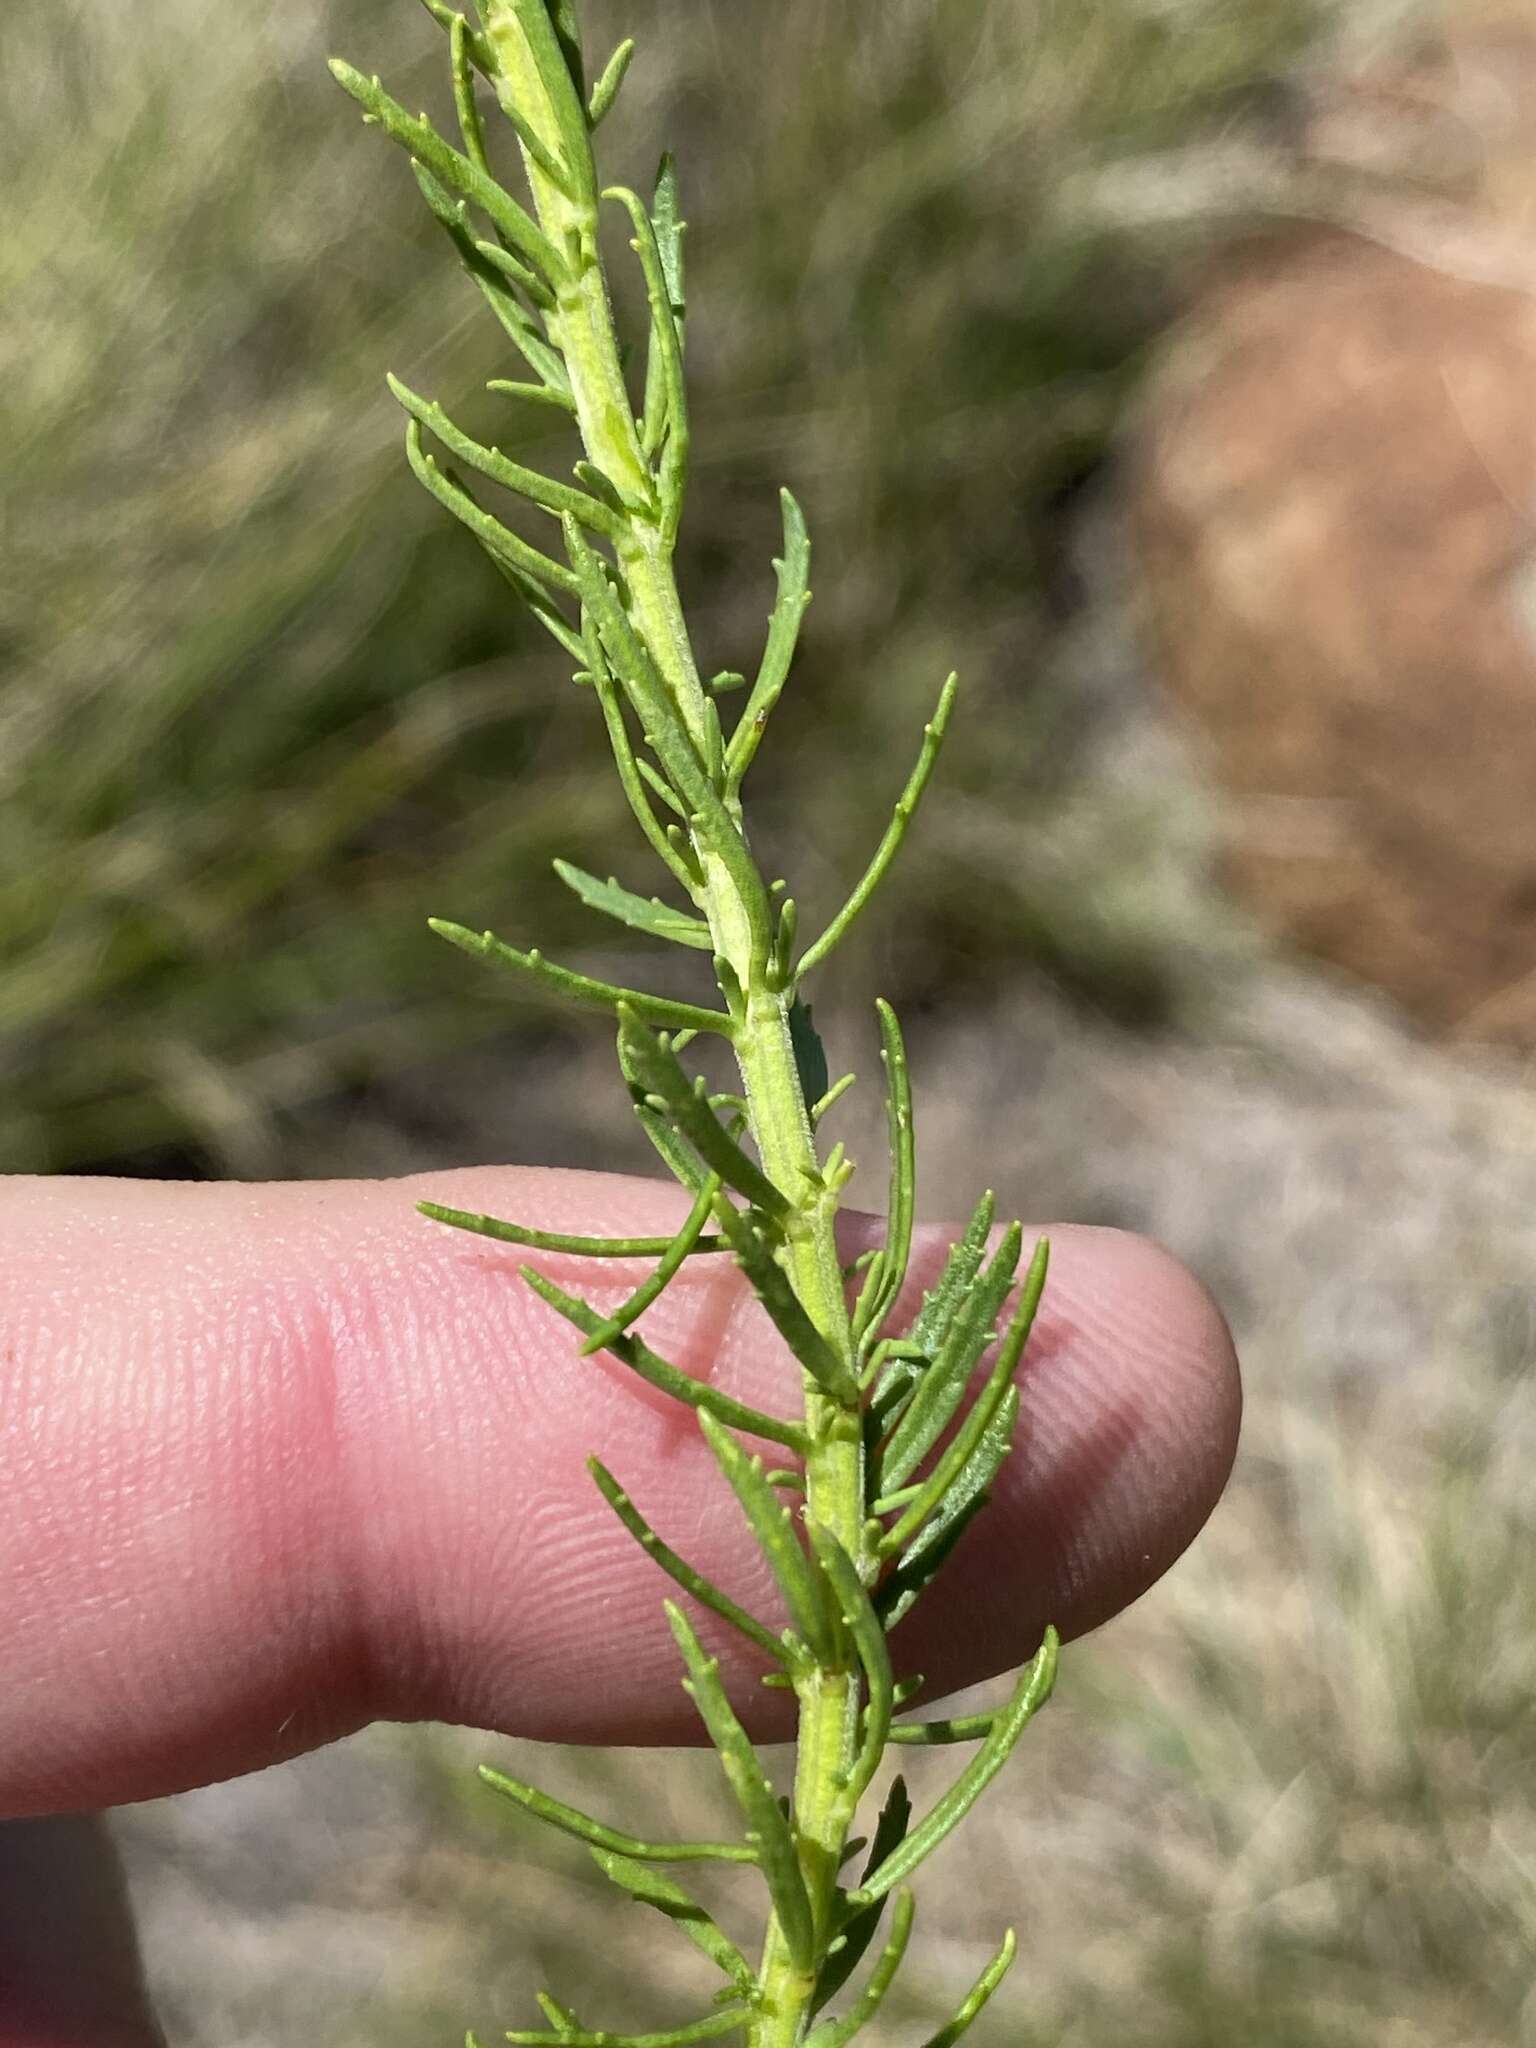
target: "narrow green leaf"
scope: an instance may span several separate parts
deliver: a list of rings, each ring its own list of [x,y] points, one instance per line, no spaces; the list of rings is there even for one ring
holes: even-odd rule
[[[582,1355],[587,1356],[604,1349],[627,1330],[652,1306],[679,1272],[703,1233],[721,1189],[719,1176],[711,1175],[700,1190],[689,1215],[652,1273],[583,1345]]]
[[[607,2031],[566,2033],[563,2037],[569,2048],[690,2048],[690,2044],[714,2039],[743,2027],[752,2016],[752,2008],[746,2005],[734,2005],[689,2025],[674,2029],[638,2034],[620,2034]],[[514,2048],[543,2048],[550,2036],[542,2031],[509,2031],[504,2038]]]
[[[980,1493],[953,1514],[942,1508],[926,1526],[916,1544],[910,1547],[879,1585],[873,1597],[877,1609],[888,1632],[896,1628],[949,1559],[965,1530],[989,1499],[985,1492]]]
[[[494,56],[486,39],[476,30],[465,23],[467,51],[475,65],[487,78],[495,78]],[[440,26],[451,34],[455,22],[464,20],[445,0],[421,0],[421,4]]]
[[[568,654],[579,662],[584,660],[585,650],[581,641],[546,590],[500,555],[490,554],[488,558],[533,616]]]
[[[756,1851],[748,1844],[697,1842],[651,1842],[629,1836],[485,1764],[477,1772],[483,1783],[542,1822],[589,1845],[639,1860],[669,1863],[707,1861],[747,1864],[759,1861]]]
[[[851,1907],[866,1905],[905,1881],[957,1826],[1007,1760],[1034,1714],[1048,1699],[1055,1680],[1059,1644],[1055,1629],[1047,1629],[1040,1650],[1022,1673],[1011,1700],[998,1712],[991,1732],[967,1768],[918,1825],[909,1832],[899,1846],[848,1896]]]
[[[575,409],[573,398],[568,393],[545,384],[538,384],[502,379],[493,379],[487,381],[487,389],[520,401],[557,409],[568,415],[573,414]]]
[[[517,136],[525,155],[525,167],[531,176],[536,170],[565,197],[573,200],[578,197],[577,175],[560,154],[545,141],[519,107],[511,91],[504,88],[499,97],[501,109]]]
[[[659,1567],[694,1599],[729,1623],[782,1668],[788,1668],[793,1661],[784,1642],[666,1544],[635,1507],[632,1499],[596,1457],[588,1459],[588,1468],[602,1493],[624,1526]]]
[[[938,1285],[926,1294],[907,1341],[889,1346],[884,1367],[875,1378],[875,1392],[867,1412],[869,1442],[874,1446],[915,1392],[926,1366],[941,1348],[953,1320],[981,1268],[994,1214],[994,1199],[990,1192],[982,1196],[961,1239],[951,1246]]]
[[[988,1712],[969,1716],[916,1723],[896,1723],[890,1731],[889,1741],[904,1746],[947,1746],[985,1739],[991,1732],[996,1720],[995,1714]]]
[[[555,400],[571,410],[575,409],[563,360],[540,332],[509,282],[509,260],[503,250],[478,240],[469,228],[467,202],[455,199],[423,165],[413,159],[413,172],[428,206],[453,243],[464,268],[475,281],[506,334]],[[549,299],[548,289],[529,271],[524,271],[522,281],[531,296]]]
[[[909,1942],[915,1907],[911,1891],[901,1890],[895,1900],[891,1933],[864,1989],[846,2015],[839,2019],[825,2021],[813,2029],[806,2040],[805,2048],[845,2048],[878,2012],[903,1960]]]
[[[738,1264],[796,1360],[828,1396],[847,1409],[858,1410],[860,1388],[850,1363],[839,1356],[828,1339],[817,1329],[770,1247],[749,1217],[726,1205],[716,1206],[721,1233],[730,1239]]]
[[[577,17],[576,0],[549,0],[551,14],[557,38],[562,49],[579,109],[585,86],[584,60]]]
[[[402,408],[458,458],[495,483],[522,496],[556,518],[567,512],[595,530],[611,534],[621,531],[622,523],[610,509],[590,496],[507,457],[498,449],[480,444],[458,427],[438,402],[425,399],[392,374],[386,377],[388,388]]]
[[[982,1195],[959,1241],[952,1248],[936,1288],[926,1294],[910,1333],[911,1340],[931,1357],[944,1340],[951,1323],[980,1270],[995,1217],[995,1199],[990,1189]]]
[[[854,1333],[862,1351],[875,1342],[905,1280],[909,1262],[915,1206],[915,1139],[911,1086],[904,1042],[893,1008],[881,998],[876,1004],[882,1039],[881,1059],[887,1074],[886,1100],[890,1175],[885,1242],[861,1293],[854,1317]]]
[[[810,973],[826,959],[865,908],[894,861],[935,766],[948,727],[957,688],[957,678],[952,674],[945,683],[931,721],[925,726],[920,756],[896,805],[892,819],[872,859],[840,911],[819,938],[802,955],[795,970],[799,977]]]
[[[451,67],[456,111],[466,154],[479,171],[487,177],[491,176],[482,122],[475,93],[472,56],[470,51],[468,25],[462,15],[452,15],[449,24]]]
[[[642,756],[637,756],[636,764],[640,774],[650,790],[681,820],[686,820],[688,815],[685,805],[659,770]]]
[[[995,1416],[987,1426],[976,1449],[937,1508],[881,1584],[874,1601],[888,1631],[897,1626],[947,1560],[965,1529],[987,1501],[992,1480],[1011,1449],[1019,1408],[1018,1386],[1010,1386]],[[892,1739],[917,1739],[896,1734]]]
[[[851,1637],[863,1668],[867,1697],[863,1713],[860,1751],[851,1771],[849,1790],[853,1800],[862,1798],[882,1760],[892,1721],[895,1682],[883,1625],[853,1562],[833,1532],[814,1519],[808,1523],[809,1534],[823,1570],[835,1596],[843,1625]]]
[[[559,2039],[567,2041],[581,2032],[581,2024],[572,2010],[563,2006],[547,1993],[542,1991],[535,1994],[537,2002],[551,2028]]]
[[[498,276],[507,280],[527,297],[542,312],[547,313],[557,305],[556,295],[530,267],[521,261],[500,241],[476,237],[474,247],[477,260]],[[463,217],[467,223],[467,202],[459,202],[465,209]]]
[[[565,568],[530,545],[484,511],[461,485],[444,473],[422,446],[422,428],[414,419],[406,430],[407,459],[414,475],[428,492],[474,534],[491,558],[508,565],[539,588],[549,584],[563,590],[574,590],[574,580]]]
[[[616,47],[594,86],[588,104],[588,125],[594,130],[599,126],[616,101],[636,48],[634,40],[627,37]]]
[[[803,1099],[808,1103],[828,1107],[829,1071],[825,1046],[814,1025],[812,1008],[797,996],[790,1005],[788,1019],[792,1048]]]
[[[763,1413],[668,1363],[636,1336],[616,1338],[607,1351],[642,1379],[682,1402],[743,1433],[787,1446],[803,1456],[807,1442],[804,1430],[797,1422]],[[587,1336],[605,1320],[590,1304],[570,1295],[532,1267],[520,1267],[521,1277],[540,1297]]]
[[[669,1601],[666,1613],[689,1674],[684,1683],[719,1754],[724,1772],[741,1808],[757,1864],[762,1871],[788,1949],[797,1968],[809,1971],[814,1960],[815,1939],[812,1909],[788,1822],[720,1682],[717,1661],[707,1657],[687,1617]]]
[[[903,1550],[930,1516],[940,1508],[1007,1402],[1014,1375],[1033,1324],[1048,1272],[1049,1242],[1040,1240],[1022,1286],[1018,1305],[988,1378],[915,1499],[881,1541],[881,1550],[888,1555]]]
[[[609,505],[612,510],[626,519],[633,517],[649,517],[654,508],[652,501],[623,488],[608,472],[595,462],[581,458],[573,466],[573,474],[596,496]]]
[[[592,176],[590,140],[580,81],[581,58],[574,13],[566,0],[556,0],[553,14],[548,0],[486,0],[486,29],[493,47],[501,51],[508,32],[508,15],[514,20],[533,59],[556,121],[561,156],[575,184],[590,185]]]
[[[668,298],[680,335],[686,308],[683,253],[686,224],[681,218],[679,181],[675,159],[670,152],[664,152],[660,160],[655,183],[651,215]]]
[[[679,1028],[718,1032],[730,1039],[733,1029],[730,1018],[724,1013],[598,981],[548,962],[536,948],[525,953],[505,944],[489,931],[477,933],[442,919],[428,919],[429,928],[465,952],[512,969],[573,1000],[617,1014],[623,1008],[634,1017]]]
[[[621,695],[610,674],[600,644],[589,653],[589,666],[595,655],[597,664],[591,671],[621,786],[641,831],[659,857],[685,889],[691,891],[695,880],[686,861],[674,850],[651,805],[640,772],[640,765],[625,719]]]
[[[668,1917],[741,1990],[755,1989],[756,1975],[742,1953],[687,1890],[648,1865],[595,1847],[591,1855],[605,1876],[638,1903],[648,1906]]]
[[[549,1231],[422,1200],[416,1205],[419,1212],[432,1220],[482,1236],[547,1252],[594,1258],[637,1258],[662,1256],[675,1244],[675,1237],[602,1238]],[[692,1256],[729,1250],[724,1239],[704,1236],[692,1246]]]
[[[977,1363],[994,1338],[996,1320],[1015,1281],[1023,1234],[1017,1224],[1011,1226],[979,1280],[969,1289],[932,1364],[922,1374],[914,1393],[877,1457],[879,1495],[889,1496],[904,1484],[938,1440],[960,1404]],[[877,1497],[870,1510],[877,1515],[888,1511],[887,1504]]]
[[[921,2048],[952,2048],[961,2039],[990,2000],[1013,1964],[1017,1948],[1015,1931],[1009,1928],[1002,1943],[979,1977],[954,2017],[923,2044]]]
[[[636,1005],[625,1004],[619,1020],[622,1069],[632,1088],[641,1092],[647,1105],[666,1115],[708,1168],[772,1220],[779,1220],[789,1212],[786,1198],[723,1128],[694,1081],[690,1080],[666,1042],[651,1028]],[[695,1022],[677,1018],[680,1024]]]
[[[814,2017],[842,1988],[867,1952],[883,1916],[884,1895],[849,1916],[831,1943],[819,1973],[809,2011]],[[864,1872],[865,1879],[891,1855],[904,1838],[911,1819],[911,1804],[904,1779],[898,1775],[893,1781],[879,1817]]]
[[[612,876],[605,882],[558,858],[553,864],[556,874],[584,903],[627,926],[677,944],[701,950],[712,950],[713,942],[708,926],[695,916],[677,910],[654,897],[645,899],[620,886]]]
[[[812,598],[808,585],[811,549],[803,514],[789,490],[782,490],[781,501],[784,529],[784,555],[774,562],[778,588],[761,666],[727,748],[727,787],[733,793],[738,790],[761,741],[768,719],[787,681],[805,611]]]
[[[377,79],[366,78],[343,60],[331,60],[330,69],[338,82],[390,136],[414,156],[439,180],[481,208],[507,240],[553,288],[568,276],[567,264],[527,212],[471,160],[448,144],[424,118],[413,117],[384,90]]]
[[[660,1157],[681,1186],[695,1194],[707,1178],[707,1173],[690,1147],[684,1143],[670,1119],[652,1109],[643,1100],[635,1103],[635,1115],[643,1130]]]
[[[689,446],[689,425],[678,320],[653,221],[640,197],[626,186],[607,187],[602,196],[624,206],[636,231],[631,245],[639,259],[650,313],[650,344],[654,373],[648,367],[646,404],[642,425],[642,446],[649,459],[662,450],[661,486],[667,537],[675,536],[685,487]],[[681,224],[674,223],[675,247],[680,249]]]
[[[836,1661],[837,1643],[831,1628],[828,1604],[814,1568],[795,1532],[795,1516],[780,1500],[765,1476],[762,1459],[750,1454],[706,1412],[700,1412],[700,1427],[758,1542],[784,1598],[794,1629],[823,1665]]]
[[[763,882],[739,829],[709,777],[702,757],[644,647],[625,614],[602,567],[575,520],[565,520],[566,547],[584,602],[596,621],[615,674],[631,701],[646,738],[691,814],[699,819],[699,830],[733,882],[748,921],[755,968],[766,962],[771,944],[770,922]]]

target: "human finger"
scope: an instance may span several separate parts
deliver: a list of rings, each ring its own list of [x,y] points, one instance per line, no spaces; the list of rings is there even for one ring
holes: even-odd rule
[[[0,1813],[37,1813],[135,1800],[262,1766],[379,1717],[451,1719],[536,1737],[647,1744],[690,1739],[695,1731],[658,1603],[663,1582],[591,1486],[584,1460],[597,1449],[670,1543],[770,1616],[773,1590],[690,1415],[607,1359],[580,1359],[570,1330],[518,1280],[519,1251],[424,1222],[412,1206],[422,1196],[570,1230],[662,1233],[679,1220],[677,1189],[607,1176],[490,1168],[395,1182],[193,1186],[80,1180],[1,1182],[0,1379],[0,1612],[9,1681],[0,1696]],[[1019,1660],[1049,1618],[1071,1634],[1130,1600],[1179,1553],[1218,1495],[1232,1452],[1238,1406],[1230,1342],[1207,1296],[1171,1258],[1133,1236],[1070,1227],[1055,1232],[1052,1277],[1021,1376],[1026,1426],[993,1503],[915,1623],[930,1694]],[[649,1339],[678,1364],[764,1406],[792,1411],[799,1385],[765,1319],[726,1260],[694,1260],[645,1319]],[[636,1269],[564,1258],[541,1260],[568,1285],[606,1303],[633,1286]],[[945,1238],[925,1233],[912,1285],[936,1271]]]

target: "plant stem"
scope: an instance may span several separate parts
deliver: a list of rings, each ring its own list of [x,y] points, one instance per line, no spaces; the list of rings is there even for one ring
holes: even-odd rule
[[[546,324],[569,374],[577,422],[589,460],[605,473],[627,509],[613,545],[629,616],[703,761],[710,761],[714,710],[701,684],[674,577],[670,532],[626,387],[598,242],[598,195],[594,165],[575,94],[534,49],[514,0],[490,0],[485,23],[501,74],[500,91],[565,169],[557,181],[524,145],[525,162],[541,228],[567,265]],[[856,1380],[855,1345],[835,1234],[838,1191],[822,1170],[791,1034],[792,987],[774,986],[762,942],[768,893],[754,867],[755,905],[705,833],[691,837],[702,880],[694,893],[715,945],[746,999],[734,1038],[753,1137],[764,1171],[789,1204],[783,1262],[794,1291],[815,1326]],[[799,1719],[793,1826],[822,1953],[830,1939],[836,1880],[856,1803],[848,1788],[858,1748],[862,1684],[851,1650],[832,1668],[817,1667],[797,1681]],[[859,1412],[834,1400],[807,1374],[803,1382],[807,1427],[806,1512],[833,1534],[868,1583],[877,1567],[866,1541],[863,1431]],[[760,1974],[761,2006],[746,2025],[748,2048],[792,2048],[805,2037],[816,1972],[796,1965],[776,1918],[769,1922]]]

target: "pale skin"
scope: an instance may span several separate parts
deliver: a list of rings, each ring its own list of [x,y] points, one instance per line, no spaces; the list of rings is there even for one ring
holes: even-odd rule
[[[667,1584],[613,1518],[584,1469],[594,1449],[689,1558],[766,1613],[765,1569],[689,1416],[606,1360],[580,1360],[572,1332],[515,1278],[520,1252],[422,1221],[411,1206],[422,1197],[567,1231],[649,1235],[675,1228],[687,1203],[675,1187],[587,1174],[490,1167],[384,1183],[186,1186],[99,1180],[0,1180],[0,1643],[0,1979],[0,2048],[142,2048],[159,2037],[139,1991],[128,1912],[95,1824],[72,1816],[260,1769],[380,1718],[451,1720],[536,1738],[666,1745],[698,1734],[659,1604]],[[1115,1231],[1053,1227],[1051,1280],[1020,1378],[1027,1422],[990,1509],[897,1642],[902,1668],[927,1672],[930,1697],[1020,1663],[1052,1620],[1068,1638],[1102,1622],[1152,1584],[1194,1536],[1221,1491],[1234,1453],[1241,1396],[1223,1319],[1189,1272],[1151,1243]],[[655,1348],[767,1408],[791,1413],[799,1392],[762,1314],[723,1259],[695,1260],[646,1318]],[[536,1262],[599,1301],[625,1294],[643,1268],[540,1256]],[[935,1275],[948,1234],[927,1230],[914,1257],[910,1298]],[[754,1689],[749,1654],[711,1633],[741,1699]],[[754,1732],[774,1733],[767,1695]]]

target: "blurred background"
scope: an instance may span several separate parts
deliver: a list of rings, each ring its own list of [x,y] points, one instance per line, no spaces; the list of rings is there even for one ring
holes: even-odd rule
[[[801,496],[816,544],[816,599],[794,685],[755,772],[758,827],[814,923],[874,843],[942,674],[961,670],[962,715],[894,895],[868,918],[817,1014],[836,1061],[870,1063],[870,996],[894,998],[914,1044],[926,1213],[968,1211],[979,1157],[1008,1209],[1150,1230],[1205,1275],[1238,1332],[1251,1400],[1235,1486],[1193,1553],[1129,1616],[1070,1655],[1060,1695],[972,1832],[964,1897],[934,1869],[926,1969],[897,2018],[936,2025],[1007,1912],[1025,1958],[990,2025],[999,2042],[1305,2048],[1536,2043],[1536,1604],[1531,1577],[1536,1329],[1536,739],[1536,29],[1516,0],[894,0],[861,11],[734,0],[587,0],[592,45],[642,37],[606,160],[639,184],[663,138],[680,153],[690,234],[696,469],[681,574],[704,661],[750,670],[768,606],[781,481]],[[494,1159],[645,1169],[600,1032],[480,977],[424,931],[441,913],[609,970],[616,951],[550,874],[552,855],[640,872],[585,701],[473,546],[404,477],[386,366],[489,426],[482,384],[508,367],[395,153],[360,131],[322,63],[335,50],[444,112],[440,37],[410,0],[279,0],[210,17],[201,0],[10,0],[0,32],[0,534],[0,1156],[7,1169],[204,1177],[390,1173]],[[445,1731],[382,1729],[276,1772],[120,1816],[158,1994],[177,2044],[420,2042],[525,2022],[535,1982],[581,1982],[588,2011],[630,2017],[637,1955],[662,2017],[695,1976],[568,1856],[488,1804],[468,1766],[488,1754],[603,1807],[625,1759],[539,1754]],[[714,1807],[710,1758],[670,1761],[656,1796],[685,1814]],[[875,1158],[879,1104],[861,1102],[842,1128]]]

